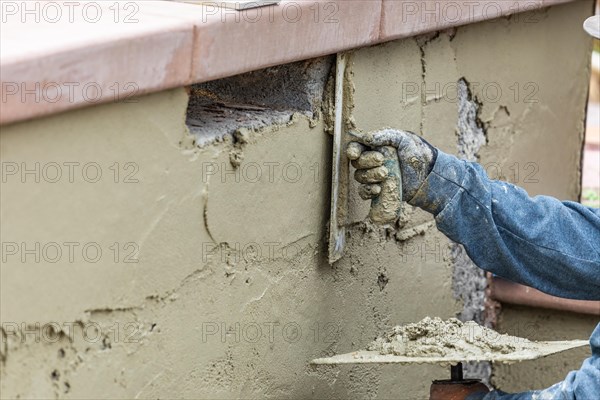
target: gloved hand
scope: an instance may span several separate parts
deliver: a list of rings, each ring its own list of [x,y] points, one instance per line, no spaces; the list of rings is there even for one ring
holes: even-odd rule
[[[347,155],[356,169],[355,179],[362,184],[359,190],[359,195],[365,200],[377,196],[381,191],[380,183],[384,180],[388,172],[383,165],[384,158],[382,154],[373,150],[381,146],[391,146],[396,148],[402,177],[402,200],[407,201],[413,198],[422,184],[433,168],[437,157],[437,149],[412,132],[390,129],[385,129],[367,133],[349,133],[356,140],[349,143],[347,149]]]

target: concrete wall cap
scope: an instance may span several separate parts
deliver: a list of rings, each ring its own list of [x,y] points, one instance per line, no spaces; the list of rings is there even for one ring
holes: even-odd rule
[[[7,124],[95,104],[127,100],[133,96],[230,76],[249,71],[338,52],[360,47],[548,6],[574,0],[547,0],[462,2],[385,0],[281,0],[279,4],[241,10],[219,7],[217,1],[194,4],[170,1],[85,2],[2,2],[2,34],[0,40],[2,51],[0,55],[2,106],[0,112],[0,124]]]

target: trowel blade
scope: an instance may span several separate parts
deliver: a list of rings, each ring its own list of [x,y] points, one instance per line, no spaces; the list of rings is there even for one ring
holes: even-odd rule
[[[341,258],[343,254],[345,246],[345,227],[348,202],[348,194],[349,172],[348,160],[345,154],[345,146],[343,120],[343,111],[344,107],[343,102],[344,95],[343,90],[345,74],[346,58],[346,54],[338,53],[336,63],[335,92],[335,116],[333,136],[332,175],[332,184],[331,191],[328,254],[329,264],[332,264]]]
[[[588,345],[590,343],[585,340],[570,340],[568,341],[549,341],[531,342],[523,349],[509,353],[504,354],[498,353],[487,353],[480,356],[476,356],[468,354],[448,357],[435,356],[427,357],[413,357],[390,355],[383,355],[375,351],[358,351],[334,356],[326,358],[319,358],[311,361],[311,364],[322,365],[350,364],[373,363],[402,364],[436,364],[446,366],[455,364],[459,362],[476,361],[488,361],[509,364],[522,361],[533,360],[571,349]]]

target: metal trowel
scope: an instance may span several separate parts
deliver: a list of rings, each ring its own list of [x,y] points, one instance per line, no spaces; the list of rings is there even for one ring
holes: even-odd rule
[[[335,108],[333,138],[332,173],[332,181],[330,207],[329,238],[328,245],[328,256],[329,264],[332,264],[342,257],[345,247],[345,226],[347,217],[348,197],[349,171],[348,159],[345,154],[345,150],[346,142],[343,134],[344,128],[343,124],[344,90],[344,85],[347,55],[339,52],[336,59],[335,92]]]
[[[356,131],[348,131],[344,123],[344,85],[346,69],[347,54],[339,53],[336,60],[335,93],[335,109],[333,137],[332,176],[328,253],[329,264],[333,264],[343,256],[346,243],[346,225],[348,221],[348,202],[350,179],[350,168],[346,150],[347,145],[353,138],[362,135]],[[396,148],[388,146],[372,148],[382,153],[384,157],[384,166],[388,169],[388,174],[381,185],[381,191],[378,196],[372,199],[369,218],[373,223],[384,226],[393,224],[399,216],[402,196],[402,183]]]

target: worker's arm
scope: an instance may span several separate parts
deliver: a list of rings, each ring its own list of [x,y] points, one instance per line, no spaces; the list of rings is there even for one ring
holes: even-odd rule
[[[547,196],[529,197],[523,189],[507,183],[490,180],[478,164],[461,161],[452,156],[438,152],[433,168],[409,203],[431,212],[435,215],[438,228],[452,239],[463,244],[476,265],[513,281],[519,282],[557,296],[577,299],[600,300],[600,212],[573,202],[562,202]],[[600,324],[590,338],[592,356],[586,359],[579,370],[570,372],[565,380],[547,389],[516,394],[507,394],[495,391],[485,396],[481,400],[532,400],[553,399],[576,400],[597,398],[600,387]]]
[[[409,203],[434,214],[439,230],[453,240],[462,244],[475,264],[504,278],[527,285],[556,296],[577,299],[600,300],[600,212],[573,202],[563,202],[548,196],[529,197],[525,190],[504,182],[490,180],[480,165],[459,160],[451,155],[439,152],[433,169]]]
[[[370,146],[392,145],[398,148],[400,165],[403,176],[404,201],[434,214],[439,230],[451,239],[464,245],[469,256],[479,267],[512,281],[527,285],[556,296],[577,299],[600,300],[600,211],[586,207],[574,202],[563,202],[548,196],[529,197],[525,190],[511,184],[489,179],[480,165],[460,160],[434,148],[414,134],[402,131],[385,130],[368,134],[361,141]],[[360,181],[365,172],[358,171],[356,178]],[[352,162],[360,168],[360,159]],[[424,142],[422,146],[415,145],[414,142]]]
[[[594,300],[600,299],[600,212],[573,202],[561,202],[551,197],[541,196],[530,198],[524,190],[508,183],[490,180],[479,164],[466,162],[441,152],[410,132],[387,129],[358,137],[363,144],[350,144],[348,154],[357,170],[355,178],[364,185],[361,191],[363,199],[377,194],[377,179],[368,170],[385,167],[372,164],[373,157],[356,156],[369,147],[392,146],[397,147],[400,167],[403,178],[403,199],[435,215],[438,228],[451,239],[464,245],[469,255],[478,266],[508,279],[534,287],[548,293],[563,297]],[[495,391],[488,394],[475,395],[471,400],[542,400],[547,399],[584,400],[597,398],[600,384],[600,324],[592,334],[590,341],[592,356],[585,360],[580,370],[570,372],[564,381],[544,390],[512,394]]]

